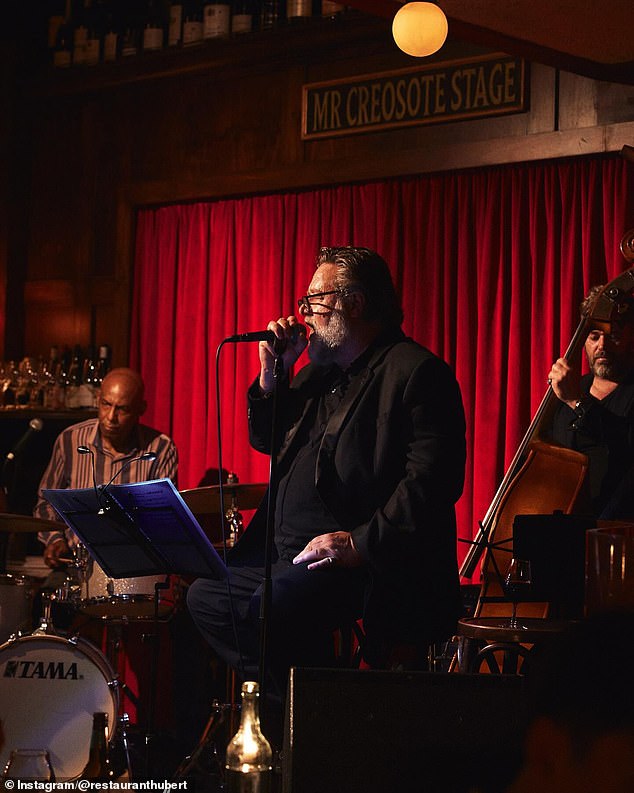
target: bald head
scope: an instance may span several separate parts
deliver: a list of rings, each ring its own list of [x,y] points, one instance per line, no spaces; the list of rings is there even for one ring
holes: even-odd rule
[[[144,383],[139,373],[134,370],[122,367],[111,370],[104,379],[101,386],[98,408],[98,415],[99,427],[104,447],[116,452],[127,451],[132,436],[140,418],[146,410],[146,403],[144,397]]]
[[[125,367],[113,368],[108,372],[102,382],[102,390],[107,387],[112,383],[116,383],[121,385],[136,396],[142,400],[144,399],[144,391],[145,389],[143,380],[140,374],[135,370]]]

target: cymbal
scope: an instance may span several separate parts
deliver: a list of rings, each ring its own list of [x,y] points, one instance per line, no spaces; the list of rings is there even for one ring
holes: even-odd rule
[[[29,532],[50,531],[64,531],[65,525],[62,523],[27,515],[6,513],[0,513],[0,532],[25,533]]]
[[[211,514],[220,514],[220,486],[216,485],[180,491],[180,495],[193,513],[198,515]],[[223,486],[224,494],[225,509],[230,507],[234,498],[239,509],[256,509],[268,487],[265,483],[258,484],[227,484]]]

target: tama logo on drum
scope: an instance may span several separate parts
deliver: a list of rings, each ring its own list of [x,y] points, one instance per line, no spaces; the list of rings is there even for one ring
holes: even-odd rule
[[[4,670],[3,677],[9,678],[76,680],[81,679],[82,676],[79,675],[77,662],[73,662],[69,664],[63,662],[45,661],[27,661],[9,660],[6,664]]]

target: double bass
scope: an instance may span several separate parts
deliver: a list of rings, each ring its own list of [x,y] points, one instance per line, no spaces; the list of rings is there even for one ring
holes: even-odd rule
[[[522,514],[582,514],[588,511],[589,502],[586,484],[589,463],[586,455],[552,443],[546,434],[559,401],[550,385],[481,523],[476,537],[460,568],[460,578],[471,579],[483,554],[480,592],[474,616],[509,616],[511,607],[504,595],[502,579],[508,563],[515,516]],[[628,308],[628,301],[634,292],[634,265],[602,288],[584,314],[563,357],[569,360],[579,353],[592,326],[609,333],[613,322]],[[630,229],[621,240],[620,249],[627,262],[634,263],[634,229]],[[523,605],[523,616],[548,617],[549,603],[528,603]]]

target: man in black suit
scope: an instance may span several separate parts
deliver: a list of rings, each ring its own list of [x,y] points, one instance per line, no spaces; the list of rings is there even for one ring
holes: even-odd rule
[[[368,248],[322,248],[307,295],[298,301],[301,315],[310,330],[309,337],[294,315],[268,323],[278,343],[259,343],[260,373],[248,392],[250,441],[258,450],[269,454],[276,356],[282,373],[278,378],[279,433],[272,574],[272,603],[268,638],[270,679],[283,697],[289,665],[323,666],[333,662],[333,628],[362,617],[367,638],[366,655],[374,666],[390,666],[394,660],[422,669],[428,644],[451,636],[460,609],[456,555],[455,503],[462,491],[465,460],[465,422],[459,387],[448,365],[404,335],[400,327],[403,315],[386,262]],[[258,630],[266,507],[262,506],[232,552],[229,561],[235,632],[225,583],[198,579],[189,589],[188,604],[195,622],[219,655],[245,675],[252,674],[258,658]],[[306,347],[311,361],[291,380],[289,371]]]

